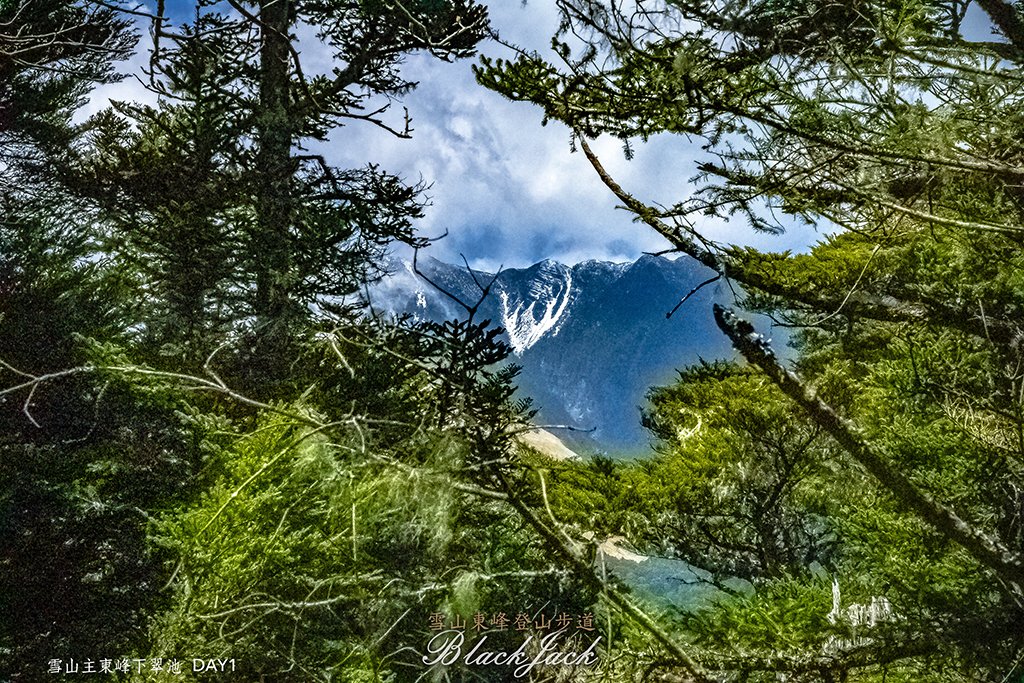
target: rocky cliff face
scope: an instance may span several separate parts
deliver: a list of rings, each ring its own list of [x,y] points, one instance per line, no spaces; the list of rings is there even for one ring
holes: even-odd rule
[[[582,450],[601,451],[614,455],[644,451],[649,439],[639,420],[648,387],[673,381],[676,369],[700,361],[734,357],[726,338],[716,329],[711,312],[712,302],[732,302],[729,287],[719,282],[708,286],[690,298],[670,320],[665,316],[685,294],[714,273],[686,257],[675,261],[646,255],[634,263],[584,262],[571,267],[547,259],[526,269],[511,269],[500,272],[478,315],[502,326],[515,353],[512,360],[524,368],[519,379],[520,393],[533,397],[540,424],[568,424],[592,433],[555,431],[560,438]],[[391,313],[407,313],[420,318],[439,320],[459,316],[460,308],[414,273],[410,263],[395,263],[395,274],[371,293],[376,310]],[[477,301],[481,291],[465,268],[430,259],[420,260],[420,270],[441,287],[467,301]],[[476,279],[486,284],[494,275],[476,272]]]

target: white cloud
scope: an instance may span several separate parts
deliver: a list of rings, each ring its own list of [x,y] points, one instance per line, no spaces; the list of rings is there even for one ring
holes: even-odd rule
[[[420,86],[391,107],[389,121],[400,127],[407,107],[414,129],[411,140],[399,139],[368,123],[353,122],[334,131],[330,143],[314,146],[339,166],[361,166],[371,161],[411,182],[426,181],[433,204],[418,229],[428,237],[448,231],[449,236],[430,250],[433,256],[454,263],[463,252],[474,265],[492,270],[498,266],[519,267],[550,257],[570,264],[592,258],[621,261],[666,248],[668,244],[647,227],[634,223],[630,213],[616,209],[617,199],[604,187],[582,153],[570,153],[568,128],[556,122],[541,126],[542,111],[531,104],[511,102],[477,85],[471,73],[472,59],[450,65],[419,54],[407,59],[406,74]],[[646,144],[636,144],[634,160],[625,160],[620,142],[606,137],[592,144],[608,170],[623,186],[643,200],[670,203],[686,197],[700,147],[679,136],[659,136]],[[491,3],[491,21],[504,40],[544,54],[558,22],[556,4],[535,0],[525,5],[509,1]],[[707,221],[710,237],[783,249],[807,243],[805,236],[795,235],[781,241],[752,235],[740,220],[732,224]],[[97,91],[86,113],[105,107],[108,98],[153,100],[151,95],[133,78]],[[302,29],[300,47],[309,72],[329,71],[329,51],[313,37],[312,30]],[[491,42],[481,47],[490,56],[513,56],[506,48]],[[139,75],[147,56],[137,55],[128,68]]]

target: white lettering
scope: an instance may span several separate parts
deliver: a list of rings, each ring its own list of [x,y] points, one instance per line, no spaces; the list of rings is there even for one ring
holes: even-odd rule
[[[599,635],[590,645],[587,649],[582,652],[575,660],[571,662],[567,659],[566,664],[582,665],[587,666],[596,664],[597,658],[595,651],[598,644],[602,639]]]
[[[529,673],[549,652],[555,648],[556,642],[564,633],[564,631],[557,631],[546,635],[540,642],[542,648],[532,661],[517,668],[513,673],[514,678],[521,678]]]
[[[467,666],[503,666],[516,667],[511,674],[517,679],[526,678],[537,666],[592,666],[599,660],[596,651],[602,639],[599,635],[582,652],[558,649],[559,641],[566,633],[565,629],[547,634],[539,643],[539,650],[531,661],[526,651],[535,638],[531,635],[526,637],[516,650],[509,652],[484,649],[489,636],[481,635],[466,654],[462,655],[465,638],[463,631],[451,630],[438,633],[427,643],[427,655],[421,659],[428,666],[440,665],[449,667],[461,658]],[[192,667],[194,671],[202,671],[203,660],[195,660],[201,668]],[[213,659],[205,666],[209,669],[215,665]]]
[[[428,666],[441,665],[450,665],[459,659],[464,641],[464,636],[462,632],[455,630],[448,630],[437,634],[430,640],[427,646],[428,655],[422,658],[423,663]],[[436,655],[430,660],[429,655]]]

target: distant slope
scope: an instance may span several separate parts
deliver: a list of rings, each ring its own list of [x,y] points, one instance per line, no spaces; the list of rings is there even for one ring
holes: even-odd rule
[[[546,429],[537,428],[529,430],[517,435],[518,440],[523,444],[554,460],[581,460],[581,456],[566,446],[564,442]]]

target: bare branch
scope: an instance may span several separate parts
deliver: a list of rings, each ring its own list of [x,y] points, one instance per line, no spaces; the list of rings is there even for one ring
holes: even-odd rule
[[[413,271],[435,289],[443,294],[460,306],[467,312],[468,320],[472,321],[480,307],[489,295],[491,289],[501,274],[501,266],[486,285],[481,285],[476,276],[466,263],[467,269],[480,291],[480,296],[474,304],[468,304],[459,297],[432,280],[418,268],[418,258],[419,248],[415,248],[414,252],[413,265]]]
[[[629,597],[611,585],[603,583],[597,576],[592,565],[582,555],[578,549],[567,545],[556,531],[552,529],[537,515],[535,511],[520,500],[516,489],[501,473],[495,473],[508,497],[508,502],[546,542],[549,548],[559,556],[572,570],[577,577],[589,584],[592,588],[605,594],[609,602],[654,637],[657,642],[667,650],[675,661],[689,674],[691,683],[712,683],[712,679],[706,674],[701,666],[649,615],[633,603]]]
[[[700,291],[704,287],[713,283],[721,279],[722,275],[720,274],[708,279],[692,288],[686,295],[682,297],[680,301],[674,306],[672,310],[666,313],[666,318],[671,318],[674,313],[693,295]]]

